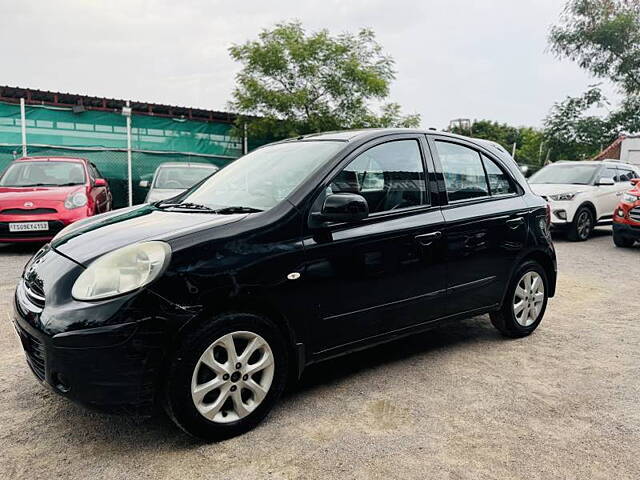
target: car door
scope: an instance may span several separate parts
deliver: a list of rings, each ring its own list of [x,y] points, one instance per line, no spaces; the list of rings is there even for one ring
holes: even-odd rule
[[[470,143],[462,140],[434,136],[430,139],[437,171],[442,175],[443,205],[442,209],[445,221],[446,258],[448,271],[448,315],[456,314],[494,306],[500,303],[516,261],[525,246],[527,234],[526,216],[528,209],[522,195],[522,191],[500,160]]]
[[[616,166],[604,166],[595,178],[596,191],[595,189],[595,201],[598,212],[598,221],[608,221],[612,219],[614,210],[623,192],[619,180],[619,174]],[[613,179],[615,183],[614,185],[600,185],[599,183],[602,178]]]
[[[358,193],[366,199],[370,213],[365,220],[355,223],[329,224],[320,229],[310,229],[305,233],[304,244],[307,261],[305,276],[311,290],[315,321],[312,326],[315,352],[320,354],[353,347],[359,342],[369,342],[377,336],[400,331],[416,324],[429,321],[445,313],[446,275],[442,231],[444,220],[438,205],[436,192],[427,188],[425,168],[432,163],[424,137],[419,135],[395,135],[363,145],[346,158],[323,183],[310,214],[317,210],[327,194],[341,192]]]
[[[110,193],[107,186],[95,186],[95,179],[102,178],[102,177],[96,166],[92,163],[89,163],[89,168],[91,172],[92,180],[92,194],[94,197],[96,203],[97,213],[101,213],[105,212],[109,210],[110,197]]]

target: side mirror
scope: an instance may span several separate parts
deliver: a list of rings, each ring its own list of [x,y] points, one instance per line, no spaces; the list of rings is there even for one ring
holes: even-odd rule
[[[333,222],[356,222],[367,218],[369,213],[368,204],[364,197],[358,194],[348,193],[339,193],[328,195],[325,199],[319,220]]]
[[[640,183],[640,178],[634,178],[630,180],[630,182],[632,185],[636,185]]]
[[[142,188],[149,188],[149,186],[150,182],[147,180],[143,180],[139,182],[139,186]]]
[[[615,185],[615,180],[614,182],[613,178],[607,177],[601,177],[596,184],[598,186],[611,186]]]
[[[95,178],[94,186],[97,187],[106,187],[107,185],[107,183],[105,179],[101,178],[97,178],[96,180]]]

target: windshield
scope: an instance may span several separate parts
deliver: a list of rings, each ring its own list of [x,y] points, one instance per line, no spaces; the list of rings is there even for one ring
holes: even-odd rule
[[[270,209],[286,197],[323,163],[344,146],[344,142],[332,141],[303,141],[277,144],[258,149],[238,159],[214,175],[193,191],[183,197],[181,201],[208,206],[217,209],[227,207],[246,207],[262,210]]]
[[[533,175],[528,180],[530,184],[572,184],[587,185],[591,183],[596,171],[600,167],[597,165],[581,165],[577,163],[568,163],[548,165]]]
[[[85,171],[83,165],[78,162],[52,161],[22,161],[11,164],[0,180],[0,186],[17,187],[42,186],[67,186],[85,184]]]
[[[206,177],[217,171],[216,167],[192,167],[184,166],[160,167],[154,181],[153,188],[160,189],[187,189],[194,185]]]

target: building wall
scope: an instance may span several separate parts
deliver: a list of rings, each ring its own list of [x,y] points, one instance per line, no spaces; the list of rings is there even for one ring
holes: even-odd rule
[[[623,140],[622,143],[620,155],[620,161],[640,166],[640,136],[635,136],[633,137],[628,137]]]

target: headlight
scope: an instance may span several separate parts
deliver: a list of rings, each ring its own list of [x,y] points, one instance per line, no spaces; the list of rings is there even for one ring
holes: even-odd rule
[[[548,197],[555,201],[568,201],[573,200],[573,199],[579,192],[569,192],[567,193],[558,194],[554,195],[551,195]]]
[[[168,244],[160,241],[151,241],[132,245],[116,250],[97,259],[78,277],[72,289],[72,295],[76,300],[89,301],[103,299],[116,296],[136,290],[150,283],[160,275],[170,260],[171,250]]]
[[[80,191],[69,194],[65,200],[64,205],[66,209],[72,209],[79,208],[86,205],[88,200],[86,195],[83,191]]]
[[[639,200],[640,200],[640,196],[635,195],[631,193],[624,193],[622,197],[623,202],[634,203]]]

